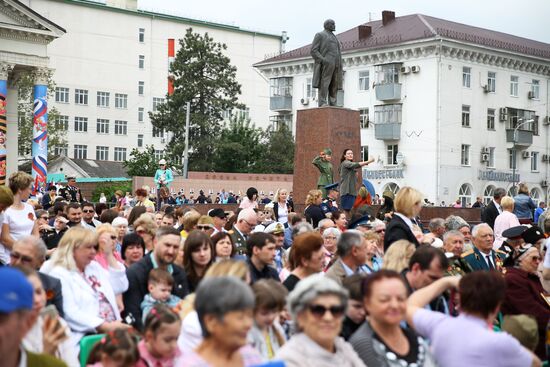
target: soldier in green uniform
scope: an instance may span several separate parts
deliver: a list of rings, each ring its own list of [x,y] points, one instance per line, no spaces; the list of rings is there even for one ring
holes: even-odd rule
[[[461,255],[462,259],[468,264],[473,271],[482,270],[496,270],[504,273],[505,271],[503,264],[506,254],[499,250],[493,250],[493,242],[494,240],[493,231],[487,223],[483,223],[476,225],[472,231],[472,237],[474,248],[466,252]]]
[[[331,161],[332,159],[332,150],[326,147],[320,154],[313,159],[312,164],[316,166],[320,172],[320,175],[317,183],[318,189],[322,191],[324,199],[327,197],[327,192],[325,186],[333,184],[333,169]]]
[[[243,256],[246,256],[247,250],[246,241],[248,237],[254,228],[257,224],[257,215],[255,211],[251,208],[247,208],[240,211],[236,222],[228,232],[231,238],[236,249],[236,254]]]

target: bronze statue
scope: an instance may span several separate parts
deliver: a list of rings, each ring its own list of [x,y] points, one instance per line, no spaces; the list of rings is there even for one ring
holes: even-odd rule
[[[335,30],[335,24],[334,20],[329,19],[324,22],[324,31],[317,33],[314,38],[311,50],[311,55],[315,62],[312,83],[313,88],[319,88],[318,99],[318,106],[321,107],[326,105],[337,106],[337,91],[343,89],[343,70],[340,44],[337,38],[333,33]]]

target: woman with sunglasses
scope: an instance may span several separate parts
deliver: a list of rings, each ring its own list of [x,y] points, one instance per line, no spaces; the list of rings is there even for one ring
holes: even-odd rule
[[[95,260],[99,245],[97,234],[85,228],[76,226],[68,230],[62,238],[51,259],[42,266],[41,271],[61,280],[63,292],[63,307],[66,320],[73,334],[73,341],[75,346],[85,334],[104,333],[121,328],[129,328],[129,326],[121,322],[120,311],[117,303],[115,294],[120,294],[128,289],[128,281],[124,266],[120,267],[114,262],[109,262],[114,266],[109,266],[107,271]]]
[[[211,238],[203,231],[195,230],[190,232],[184,243],[183,265],[186,273],[190,292],[194,292],[208,269],[213,262],[213,252],[214,254]]]
[[[195,228],[206,233],[208,236],[212,236],[214,232],[214,223],[213,218],[207,215],[202,215],[199,219]]]
[[[117,232],[111,224],[102,224],[96,228],[96,233],[98,237],[98,247],[95,259],[104,269],[108,270],[110,267],[115,268],[124,268],[124,262],[120,254],[116,249],[117,237]]]
[[[351,346],[339,336],[348,300],[347,292],[334,281],[325,277],[321,274],[314,274],[300,281],[288,297],[289,310],[296,325],[298,332],[280,349],[275,358],[284,361],[286,367],[326,367],[330,366],[347,367],[361,367],[365,366]]]
[[[526,314],[534,316],[537,321],[539,333],[539,342],[535,351],[539,358],[546,358],[545,350],[546,332],[547,324],[550,318],[550,308],[543,296],[545,292],[540,281],[537,271],[539,265],[542,260],[539,250],[534,246],[530,244],[524,244],[515,250],[513,254],[508,257],[505,262],[506,270],[505,276],[506,284],[506,289],[505,298],[501,310],[503,314],[508,315]]]
[[[427,345],[411,328],[402,328],[402,322],[406,319],[407,303],[407,288],[400,274],[390,270],[381,270],[366,277],[362,284],[363,302],[368,315],[367,319],[352,336],[349,340],[355,350],[366,365],[370,367],[413,366],[435,366]]]

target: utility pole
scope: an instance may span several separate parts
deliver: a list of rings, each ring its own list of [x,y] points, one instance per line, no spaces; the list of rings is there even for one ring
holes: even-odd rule
[[[184,179],[188,179],[188,162],[189,138],[190,116],[190,102],[186,102],[186,120],[185,135],[185,139],[184,158],[183,175]]]

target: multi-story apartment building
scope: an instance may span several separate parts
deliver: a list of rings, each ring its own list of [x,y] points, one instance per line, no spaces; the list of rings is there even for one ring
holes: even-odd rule
[[[550,162],[549,132],[550,118],[549,106],[550,44],[418,14],[396,17],[393,12],[385,11],[381,20],[364,24],[337,35],[341,45],[344,67],[344,92],[338,96],[344,107],[359,110],[362,152],[356,156],[365,159],[372,155],[377,161],[363,170],[363,176],[371,181],[379,194],[388,189],[395,190],[405,185],[419,188],[430,201],[450,203],[458,199],[465,205],[472,203],[477,195],[489,201],[495,188],[504,187],[512,194],[514,185],[521,181],[528,183],[534,200],[547,200]],[[316,90],[311,88],[313,62],[309,45],[260,62],[255,65],[270,81],[270,106],[272,123],[285,123],[295,128],[297,109],[317,107]],[[334,162],[338,162],[341,152],[334,152]]]
[[[185,18],[175,15],[157,13],[137,9],[137,0],[108,0],[104,3],[85,0],[22,0],[25,4],[41,15],[60,25],[66,30],[66,34],[48,45],[49,67],[55,70],[53,77],[56,84],[55,99],[48,102],[60,111],[61,116],[58,124],[67,128],[67,145],[56,147],[56,153],[65,155],[71,158],[116,161],[126,160],[132,148],[153,144],[159,157],[169,139],[165,132],[153,129],[148,114],[166,97],[168,85],[168,40],[174,38],[177,52],[179,39],[183,38],[187,29],[192,27],[194,32],[202,34],[206,32],[216,41],[227,44],[226,54],[237,68],[237,80],[243,86],[240,100],[248,109],[239,112],[250,117],[257,126],[268,126],[269,100],[267,82],[251,65],[280,50],[282,36],[246,30],[235,26]]]

